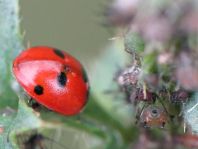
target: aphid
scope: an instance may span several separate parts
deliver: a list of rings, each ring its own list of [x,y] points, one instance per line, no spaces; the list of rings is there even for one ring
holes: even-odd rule
[[[134,100],[136,96],[136,87],[138,83],[138,79],[141,69],[137,66],[131,66],[127,68],[126,68],[123,70],[118,71],[115,75],[114,80],[118,85],[119,87],[119,92],[123,92],[125,95],[126,100],[130,103],[130,102],[134,101]]]
[[[183,90],[177,90],[179,91],[172,92],[170,98],[171,102],[176,103],[184,103],[188,100],[189,96],[187,92]]]
[[[131,85],[133,86],[137,85],[138,79],[141,72],[141,69],[137,66],[133,66],[129,67],[125,69],[119,74],[118,75],[116,79],[117,83],[121,86],[127,86]]]
[[[141,124],[145,127],[155,127],[164,128],[164,127],[168,120],[168,116],[166,112],[163,108],[154,106],[152,105],[151,105],[147,107],[143,109],[143,110],[140,116],[140,124]]]
[[[153,93],[147,90],[143,91],[145,90],[143,89],[138,88],[136,91],[136,95],[135,99],[138,103],[140,101],[149,102],[150,103],[155,102],[156,98],[156,95]]]

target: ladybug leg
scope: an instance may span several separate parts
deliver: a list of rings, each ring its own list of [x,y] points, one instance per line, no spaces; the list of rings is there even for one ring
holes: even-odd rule
[[[44,111],[51,112],[55,112],[53,110],[49,109],[48,109],[37,102],[32,98],[31,97],[28,101],[28,103],[27,103],[29,107],[30,107],[34,110],[38,112]]]
[[[41,105],[37,102],[31,97],[28,101],[28,106],[33,108],[35,110],[39,108],[40,106]]]

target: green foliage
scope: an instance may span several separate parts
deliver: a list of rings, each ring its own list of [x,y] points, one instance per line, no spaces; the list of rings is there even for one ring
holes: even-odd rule
[[[96,102],[108,113],[123,126],[126,127],[131,123],[131,115],[133,108],[128,105],[127,105],[123,99],[125,97],[117,97],[116,99],[116,95],[112,94],[110,94],[104,93],[110,90],[115,92],[118,91],[116,84],[113,80],[116,76],[116,72],[125,65],[127,64],[128,60],[128,58],[126,54],[123,49],[122,40],[118,40],[107,48],[101,55],[98,59],[98,60],[93,67],[90,80],[92,88],[92,92],[96,97],[97,98]]]
[[[198,126],[197,122],[198,112],[197,113],[198,109],[198,93],[195,93],[190,100],[186,106],[185,104],[184,111],[184,118],[186,122],[186,123],[190,125],[193,133],[197,134],[198,132]]]
[[[12,89],[13,80],[11,71],[12,61],[21,50],[23,49],[22,38],[20,31],[20,25],[19,27],[20,20],[18,14],[18,9],[19,11],[18,4],[18,0],[2,0],[0,4],[0,11],[1,9],[0,18],[0,47],[0,77],[0,103],[0,107],[9,106],[16,107],[17,103],[17,99],[15,94]]]
[[[150,53],[144,56],[144,59],[142,60],[143,70],[145,74],[153,74],[158,72],[158,66],[156,65],[157,63],[157,58],[156,60],[157,56],[157,53],[155,52],[151,52],[153,53]]]
[[[143,54],[145,46],[145,43],[139,34],[135,32],[130,31],[128,32],[127,32],[124,38],[124,44],[126,49],[132,52],[134,52],[140,55]]]
[[[12,147],[10,143],[9,141],[8,143],[9,137],[8,138],[10,131],[10,124],[11,124],[13,119],[15,115],[14,112],[13,114],[5,115],[7,116],[1,115],[0,118],[0,126],[3,131],[2,133],[1,131],[0,138],[0,148],[5,149],[12,149]]]

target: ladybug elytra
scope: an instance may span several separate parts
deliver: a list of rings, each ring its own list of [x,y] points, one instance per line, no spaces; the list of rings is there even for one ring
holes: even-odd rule
[[[36,46],[38,47],[33,47],[23,51],[13,62],[13,72],[16,78],[19,83],[28,94],[37,102],[42,105],[53,111],[57,112],[64,115],[74,115],[79,113],[85,105],[87,101],[89,89],[89,85],[87,76],[85,71],[80,62],[66,52],[57,49],[44,46]]]

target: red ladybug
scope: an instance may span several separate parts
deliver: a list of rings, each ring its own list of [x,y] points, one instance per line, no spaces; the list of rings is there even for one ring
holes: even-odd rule
[[[87,101],[89,90],[89,86],[87,76],[85,71],[79,61],[67,53],[63,51],[57,49],[44,46],[33,47],[28,49],[24,51],[14,60],[13,65],[13,71],[16,78],[20,84],[28,94],[40,104],[52,110],[64,115],[74,115],[79,113],[85,105]]]

